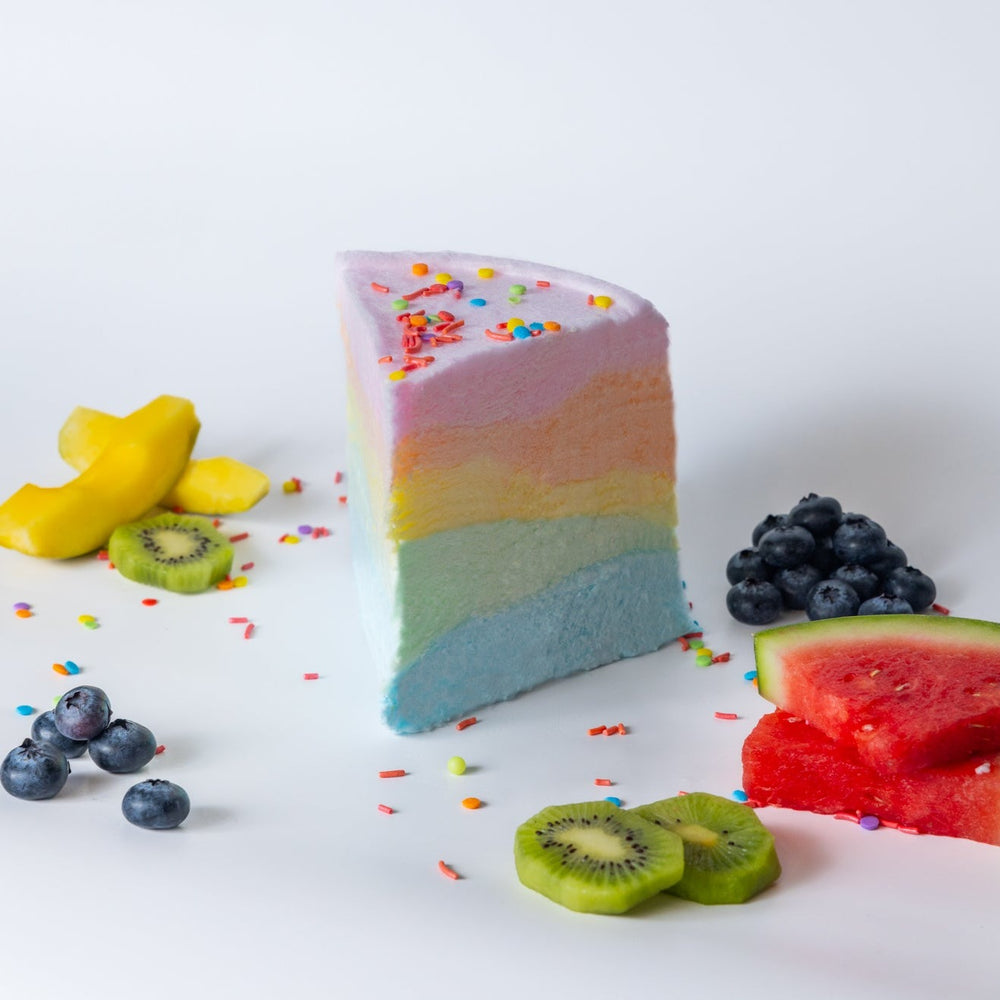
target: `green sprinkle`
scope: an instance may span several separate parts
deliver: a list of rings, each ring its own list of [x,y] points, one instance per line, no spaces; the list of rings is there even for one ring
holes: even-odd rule
[[[509,294],[513,296],[521,296],[525,294],[526,290],[526,286],[522,284],[515,284],[510,286],[509,290]]]
[[[697,650],[703,648],[704,644],[703,640],[696,638],[694,638],[689,641],[690,648]]]
[[[511,295],[508,299],[509,302],[513,304],[519,304],[521,300],[518,296]]]
[[[91,621],[87,621],[83,623],[86,628],[93,630],[99,628],[99,623],[95,620]]]
[[[404,299],[395,299],[392,304],[393,308],[400,311],[408,307],[408,302]]]
[[[712,663],[712,659],[711,655],[699,654],[695,658],[695,662],[697,666],[710,666]]]

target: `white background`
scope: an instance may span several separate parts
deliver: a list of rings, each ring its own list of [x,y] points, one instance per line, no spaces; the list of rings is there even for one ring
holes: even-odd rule
[[[64,794],[45,804],[0,797],[0,981],[5,995],[89,998],[125,991],[153,997],[628,995],[637,990],[702,997],[993,997],[999,860],[996,847],[861,828],[828,818],[766,810],[786,871],[779,885],[746,907],[707,908],[667,900],[620,919],[573,915],[519,886],[509,856],[515,826],[543,805],[594,797],[593,777],[609,776],[628,805],[696,788],[727,795],[740,786],[740,742],[766,707],[742,676],[753,664],[749,632],[726,617],[723,566],[759,519],[815,489],[880,520],[957,614],[999,619],[997,275],[1000,239],[997,8],[989,2],[432,3],[1,2],[0,20],[0,416],[5,432],[0,491],[67,480],[55,436],[76,403],[125,414],[163,391],[193,398],[203,424],[197,455],[229,453],[266,469],[275,489],[261,505],[225,526],[251,532],[238,557],[256,562],[247,589],[140,605],[147,593],[90,558],[59,565],[0,551],[0,740],[14,747],[28,730],[15,705],[47,706],[67,685],[50,664],[70,658],[111,695],[116,712],[148,724],[167,749],[145,771],[183,783],[194,802],[189,822],[171,834],[140,832],[120,818],[119,799],[130,782],[78,760]],[[463,250],[545,261],[625,284],[656,302],[672,323],[683,567],[696,614],[730,665],[699,670],[677,647],[578,677],[482,712],[478,726],[404,738],[383,730],[353,593],[338,470],[344,464],[343,389],[331,257],[340,248]],[[289,547],[276,539],[304,522],[329,526],[332,537]],[[588,739],[588,726],[624,721],[628,737]],[[229,615],[249,615],[259,628],[248,642]],[[460,779],[444,770],[454,752],[471,763]],[[35,606],[27,621],[4,609],[21,599]],[[380,782],[376,771],[399,766],[407,778]],[[438,874],[439,858],[463,875],[456,883]],[[301,495],[281,492],[291,475],[306,483]],[[459,807],[466,794],[484,799],[478,813]],[[85,611],[102,625],[90,632],[75,621]]]

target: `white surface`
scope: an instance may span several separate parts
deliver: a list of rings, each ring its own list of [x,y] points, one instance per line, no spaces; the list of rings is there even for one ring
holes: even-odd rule
[[[204,422],[198,454],[230,453],[266,468],[276,488],[260,507],[226,525],[252,534],[238,552],[257,563],[247,589],[140,605],[146,593],[90,559],[59,566],[0,551],[0,739],[14,747],[28,730],[15,704],[44,705],[68,686],[49,666],[69,657],[110,694],[117,712],[148,724],[168,749],[146,771],[184,784],[195,807],[183,829],[162,836],[133,829],[118,814],[129,779],[102,774],[80,760],[63,795],[40,805],[0,796],[3,993],[87,999],[146,981],[146,996],[380,996],[625,995],[638,987],[703,997],[992,997],[999,869],[997,847],[863,830],[828,818],[768,811],[786,871],[776,888],[741,909],[667,903],[621,919],[576,916],[519,887],[509,858],[514,827],[542,805],[594,796],[593,777],[609,776],[628,805],[697,787],[726,795],[740,784],[739,744],[765,706],[742,677],[752,665],[749,633],[726,619],[723,565],[759,518],[816,489],[877,518],[939,586],[940,599],[961,614],[998,618],[996,270],[998,258],[997,11],[990,3],[433,4],[4,2],[0,6],[0,418],[7,427],[0,493],[69,477],[54,448],[59,424],[77,402],[122,413],[165,391],[192,397]],[[540,260],[621,282],[653,300],[672,321],[684,569],[697,616],[730,665],[700,670],[678,648],[593,672],[482,712],[479,726],[404,738],[383,731],[356,614],[336,471],[343,464],[342,389],[330,260],[339,248],[446,247]],[[332,537],[283,547],[276,538],[304,522],[330,526]],[[588,739],[588,726],[622,720],[633,730],[624,738]],[[259,631],[245,642],[232,614],[251,616]],[[4,608],[30,600],[38,614],[25,622]],[[471,763],[461,778],[444,769],[455,752]],[[280,491],[289,475],[306,481],[299,496]],[[452,883],[436,870],[442,858],[464,876]],[[375,772],[397,766],[410,776],[381,782]],[[477,813],[458,806],[471,793],[486,803]],[[84,611],[100,618],[96,632],[75,622]],[[739,722],[715,721],[715,709],[740,712]]]

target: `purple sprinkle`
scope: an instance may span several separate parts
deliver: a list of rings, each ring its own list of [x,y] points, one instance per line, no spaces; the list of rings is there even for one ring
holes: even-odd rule
[[[461,280],[453,279],[448,282],[446,288],[453,290],[464,290],[464,284]]]
[[[858,822],[861,827],[866,830],[875,830],[880,826],[880,822],[877,816],[871,815],[865,815],[860,818]]]
[[[298,527],[298,533],[304,535],[308,535],[312,533],[312,526],[305,524],[303,524]]]
[[[30,610],[31,605],[25,602],[17,602],[13,604],[13,610],[17,611],[20,610]]]

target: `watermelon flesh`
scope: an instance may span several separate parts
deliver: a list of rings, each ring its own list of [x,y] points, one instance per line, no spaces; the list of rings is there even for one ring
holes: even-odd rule
[[[821,620],[762,631],[755,636],[759,693],[781,709],[803,718],[833,740],[853,745],[862,763],[887,776],[964,760],[972,756],[1000,751],[1000,624],[963,618],[916,615],[883,615]]]
[[[924,833],[963,838],[1000,846],[1000,754],[982,755],[961,762],[888,778],[863,763],[853,745],[835,742],[806,721],[779,709],[763,717],[743,744],[743,788],[755,804],[779,806],[825,814],[844,813],[875,816],[881,821]]]

